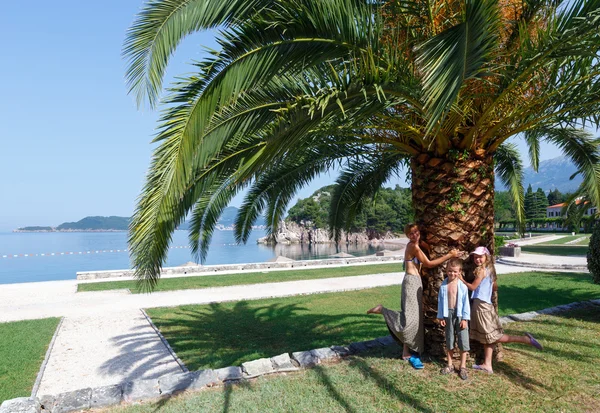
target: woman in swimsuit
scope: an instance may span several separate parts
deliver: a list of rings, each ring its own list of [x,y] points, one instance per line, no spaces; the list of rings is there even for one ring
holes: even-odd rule
[[[419,356],[424,350],[424,333],[422,299],[423,288],[420,273],[421,267],[431,268],[439,265],[451,258],[458,257],[460,252],[454,249],[444,256],[431,260],[425,255],[422,248],[428,249],[428,245],[421,241],[419,227],[415,224],[407,224],[405,228],[405,233],[410,241],[406,246],[404,260],[406,273],[402,284],[401,305],[400,311],[395,311],[385,308],[380,304],[368,310],[366,313],[383,314],[388,328],[393,338],[404,346],[402,358],[409,361],[412,366],[417,369],[422,369],[423,365]]]

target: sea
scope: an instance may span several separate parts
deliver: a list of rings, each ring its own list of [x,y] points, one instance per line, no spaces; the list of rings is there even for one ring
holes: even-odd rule
[[[76,272],[126,269],[131,268],[127,246],[127,232],[36,232],[26,233],[0,232],[0,284],[32,282],[76,279]],[[281,255],[296,260],[325,259],[336,253],[344,252],[356,256],[373,255],[384,246],[357,245],[339,246],[329,244],[303,245],[271,245],[257,244],[257,239],[266,235],[263,230],[254,230],[246,244],[236,244],[233,231],[224,230],[214,232],[204,265],[264,262]],[[197,262],[190,252],[187,231],[175,231],[170,247],[167,261],[165,267],[175,267],[191,262]]]

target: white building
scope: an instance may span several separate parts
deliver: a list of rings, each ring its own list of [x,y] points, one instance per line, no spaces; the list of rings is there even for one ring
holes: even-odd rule
[[[559,217],[563,216],[561,214],[562,210],[565,205],[565,203],[560,203],[562,204],[558,204],[546,207],[547,218],[552,218]],[[586,216],[595,215],[597,212],[597,207],[590,207],[585,211],[584,215]],[[576,204],[579,205],[581,201],[577,199]],[[586,204],[588,203],[586,200]]]

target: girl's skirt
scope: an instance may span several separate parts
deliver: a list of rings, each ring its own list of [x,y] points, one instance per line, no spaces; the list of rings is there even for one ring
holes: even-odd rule
[[[497,313],[493,305],[480,300],[476,298],[473,300],[473,304],[471,312],[470,331],[470,338],[478,341],[484,344],[492,344],[498,341],[504,333]]]
[[[388,328],[393,338],[398,342],[402,344],[406,344],[412,351],[419,353],[424,352],[424,332],[422,302],[422,296],[423,290],[421,276],[406,273],[402,284],[401,295],[401,306],[400,311],[394,311],[383,307],[382,312]]]

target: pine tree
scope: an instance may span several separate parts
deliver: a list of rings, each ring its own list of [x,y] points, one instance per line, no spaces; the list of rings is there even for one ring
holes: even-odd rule
[[[542,188],[538,188],[535,194],[535,218],[545,218],[547,213],[546,209],[549,205],[548,200]]]
[[[565,202],[565,196],[558,189],[554,189],[554,190],[549,192],[548,197],[547,195],[548,202],[550,206]]]
[[[531,184],[530,184],[527,189],[524,199],[524,204],[525,216],[526,220],[530,220],[534,218],[535,218],[536,213],[535,208],[535,196],[532,189]]]

